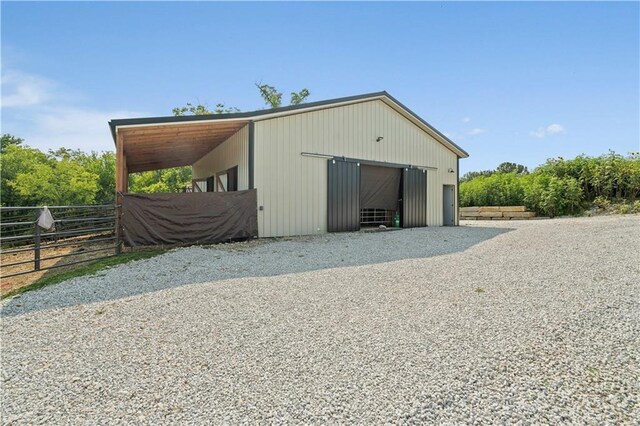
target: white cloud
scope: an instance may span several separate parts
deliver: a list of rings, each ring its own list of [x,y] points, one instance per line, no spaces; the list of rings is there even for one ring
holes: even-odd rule
[[[463,123],[467,123],[471,121],[471,118],[467,116],[466,118],[465,116],[462,120]]]
[[[471,136],[475,136],[481,134],[485,132],[485,129],[479,128],[474,128],[468,131],[467,130],[467,135]]]
[[[29,107],[42,104],[51,99],[55,85],[50,81],[44,78],[38,76],[16,71],[3,72],[1,84],[2,86],[2,93],[1,104],[3,108],[16,108]]]
[[[143,113],[124,110],[105,110],[83,107],[77,103],[83,98],[67,90],[63,91],[56,83],[42,77],[13,70],[2,74],[2,92],[3,132],[11,133],[24,139],[28,145],[45,151],[64,147],[86,151],[114,151],[114,145],[108,125],[108,120],[116,118],[127,118],[147,115]]]
[[[116,118],[126,118],[144,115],[136,112],[120,110],[106,111],[73,107],[49,107],[39,110],[33,117],[33,129],[22,136],[29,145],[43,150],[54,149],[61,147],[80,149],[84,151],[111,151],[115,149],[107,121]]]
[[[551,124],[546,129],[548,134],[564,133],[565,131],[564,127],[562,125],[558,124]]]
[[[530,135],[534,137],[539,138],[541,139],[545,137],[546,133],[545,129],[543,128],[538,128],[537,130],[533,131],[530,132]]]
[[[554,123],[549,125],[546,127],[541,127],[536,130],[530,132],[530,136],[542,139],[549,135],[559,134],[560,133],[564,133],[565,129],[562,125]]]

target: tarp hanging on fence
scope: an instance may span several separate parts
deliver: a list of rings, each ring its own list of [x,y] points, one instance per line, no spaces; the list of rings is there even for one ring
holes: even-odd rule
[[[360,209],[370,208],[392,210],[396,210],[398,206],[398,200],[400,196],[401,169],[396,168],[366,165],[361,165],[360,192]]]
[[[213,243],[235,239],[258,237],[257,214],[257,200],[256,189],[243,191],[183,193],[175,194],[122,194],[122,222],[124,244],[128,246],[142,246],[168,244],[197,243]]]

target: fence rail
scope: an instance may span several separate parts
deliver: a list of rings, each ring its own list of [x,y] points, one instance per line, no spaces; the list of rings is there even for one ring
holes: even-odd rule
[[[45,207],[0,207],[0,253],[2,260],[0,267],[0,275],[5,278],[82,263],[113,256],[118,253],[119,243],[115,231],[118,205],[85,205],[83,206],[49,206],[48,208],[54,220],[53,228],[46,230],[38,226],[38,220]]]

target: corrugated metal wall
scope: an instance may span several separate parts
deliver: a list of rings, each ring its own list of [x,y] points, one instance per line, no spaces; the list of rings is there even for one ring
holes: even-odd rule
[[[327,232],[327,158],[301,156],[301,152],[310,152],[376,161],[438,167],[427,172],[427,223],[431,226],[442,226],[442,184],[456,184],[457,156],[382,101],[377,100],[255,122],[255,185],[258,190],[258,205],[264,208],[258,212],[258,219],[260,236],[282,236],[310,234]],[[375,142],[379,136],[383,137],[383,141]]]
[[[337,160],[328,160],[328,208],[327,215],[328,219],[327,226],[329,232],[334,232],[355,231],[360,229],[360,164],[353,162],[342,161]]]
[[[248,189],[248,125],[242,128],[220,145],[197,161],[192,167],[194,179],[200,179],[205,178],[238,165],[238,190],[244,190]]]
[[[403,171],[403,178],[402,185],[403,189],[402,206],[402,217],[403,215],[402,227],[406,228],[427,226],[427,211],[428,207],[427,200],[427,175],[426,171],[418,169],[409,169],[405,168]]]

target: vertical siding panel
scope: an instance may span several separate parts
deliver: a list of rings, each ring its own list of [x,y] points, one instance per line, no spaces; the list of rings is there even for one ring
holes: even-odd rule
[[[278,231],[277,214],[280,210],[279,199],[279,191],[277,177],[278,179],[278,170],[282,165],[278,157],[278,135],[277,131],[278,127],[278,120],[273,120],[270,127],[270,132],[271,136],[269,146],[271,160],[271,164],[276,166],[275,168],[271,168],[267,171],[270,175],[270,186],[272,197],[269,210],[271,228],[270,232],[274,235],[278,235]]]

